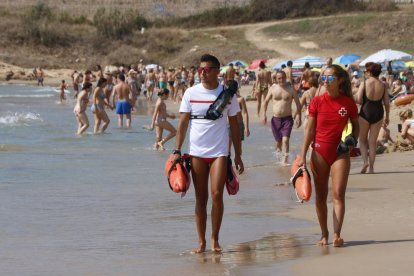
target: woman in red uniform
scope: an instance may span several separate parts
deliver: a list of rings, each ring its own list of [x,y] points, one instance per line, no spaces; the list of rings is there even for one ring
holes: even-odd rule
[[[329,233],[327,223],[327,207],[328,185],[330,173],[332,177],[333,215],[334,232],[333,241],[333,246],[338,247],[342,246],[344,242],[340,235],[345,212],[345,194],[350,168],[350,158],[349,151],[344,153],[337,153],[337,148],[341,141],[342,132],[349,118],[353,126],[352,137],[355,144],[359,133],[357,106],[352,97],[352,92],[351,83],[347,72],[337,65],[330,65],[323,73],[321,79],[327,92],[313,98],[309,107],[309,116],[305,131],[304,141],[299,166],[306,166],[306,157],[307,151],[311,143],[313,149],[310,162],[314,178],[316,199],[316,210],[322,233],[321,238],[318,244],[324,246],[328,244]]]

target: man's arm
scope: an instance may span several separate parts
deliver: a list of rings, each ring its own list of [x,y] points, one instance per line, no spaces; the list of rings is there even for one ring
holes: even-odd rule
[[[293,98],[296,105],[296,112],[294,118],[295,116],[295,120],[298,116],[297,127],[298,129],[301,125],[301,106],[297,93],[295,89],[291,89],[293,90]]]
[[[273,89],[276,89],[272,86],[269,90],[263,103],[262,102],[264,115],[263,123],[266,124],[267,122],[267,114],[266,116],[267,108],[268,104],[272,97]]]
[[[240,133],[237,120],[237,115],[235,116],[230,116],[228,117],[230,128],[231,133],[231,137],[233,144],[233,145],[235,152],[234,162],[237,170],[238,170],[239,174],[243,173],[244,169],[244,166],[241,158],[242,152]]]
[[[187,131],[190,118],[190,113],[184,112],[186,113],[182,112],[181,111],[177,128],[176,141],[176,145],[175,150],[177,150],[181,151],[182,146],[185,138],[186,136]],[[175,154],[174,160],[175,158],[175,160],[181,157],[181,154]]]

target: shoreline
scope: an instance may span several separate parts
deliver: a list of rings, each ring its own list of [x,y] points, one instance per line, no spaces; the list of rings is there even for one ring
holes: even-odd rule
[[[302,252],[300,256],[296,256],[292,259],[276,261],[267,265],[276,268],[280,266],[285,267],[294,275],[308,275],[310,270],[314,273],[326,274],[330,272],[342,275],[348,275],[352,273],[359,275],[375,274],[380,275],[388,275],[395,272],[401,275],[409,275],[411,261],[410,254],[414,249],[414,236],[410,230],[414,228],[414,222],[410,221],[414,210],[411,205],[414,194],[414,187],[412,187],[412,178],[414,171],[414,152],[399,152],[377,155],[376,166],[376,174],[359,174],[361,157],[353,158],[351,162],[351,169],[346,196],[347,205],[343,231],[343,236],[346,243],[344,248],[333,248],[331,244],[324,249],[316,245],[317,239],[309,241],[310,237],[319,237],[319,228],[314,207],[314,194],[309,203],[292,205],[295,206],[277,215],[308,222],[305,226],[295,229],[293,233],[301,243],[292,245]],[[390,129],[395,135],[399,118],[396,114],[399,108],[392,106],[390,114]],[[256,101],[247,102],[251,123],[261,123],[255,113]],[[37,87],[32,81],[15,81],[6,85],[25,85]],[[178,112],[179,105],[168,101],[168,107],[174,114]],[[242,87],[241,91],[244,97],[250,94],[252,85]],[[254,271],[255,265],[246,264],[247,271]],[[365,265],[355,266],[354,263],[362,260]],[[274,170],[275,166],[271,164],[265,171]],[[331,213],[333,203],[329,200],[328,207]],[[331,215],[328,219],[330,231],[332,228]],[[256,241],[246,241],[239,245],[254,243]],[[339,273],[336,263],[342,264]],[[250,174],[258,169],[253,167]],[[45,82],[45,86],[50,86],[50,82]],[[246,143],[250,142],[248,137]]]

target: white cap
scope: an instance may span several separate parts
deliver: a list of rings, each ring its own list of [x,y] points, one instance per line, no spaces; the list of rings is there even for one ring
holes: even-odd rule
[[[354,76],[358,76],[358,72],[356,71],[354,71],[352,75]]]

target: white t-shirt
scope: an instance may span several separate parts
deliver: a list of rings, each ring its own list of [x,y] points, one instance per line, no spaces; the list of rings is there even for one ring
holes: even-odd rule
[[[193,156],[211,158],[222,156],[227,156],[229,152],[229,130],[227,126],[227,116],[236,116],[240,109],[236,95],[234,95],[230,104],[227,105],[223,111],[223,116],[217,120],[199,119],[190,119],[189,130],[189,154]],[[179,111],[185,113],[191,113],[191,115],[205,115],[209,107],[223,90],[223,86],[219,85],[216,89],[212,90],[205,89],[201,83],[187,89],[184,94]]]

